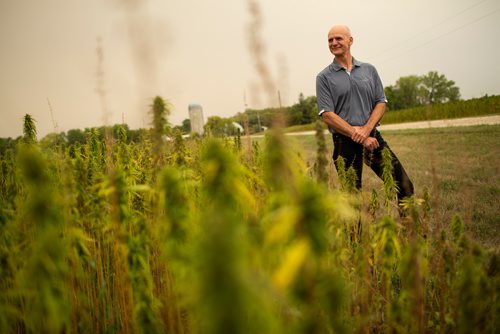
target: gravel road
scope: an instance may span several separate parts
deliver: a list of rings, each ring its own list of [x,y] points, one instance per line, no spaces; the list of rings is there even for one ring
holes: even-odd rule
[[[500,115],[492,115],[494,116],[475,117],[441,120],[426,121],[420,122],[415,122],[395,124],[382,125],[377,128],[380,130],[389,130],[412,129],[435,128],[458,126],[465,126],[493,124],[500,124]]]
[[[457,119],[435,120],[430,121],[414,122],[394,124],[381,125],[377,128],[381,131],[388,130],[418,129],[433,128],[460,126],[485,125],[500,124],[500,115],[492,115],[494,116],[475,117],[461,118]],[[314,131],[305,131],[301,132],[286,133],[288,135],[311,135],[315,133]]]

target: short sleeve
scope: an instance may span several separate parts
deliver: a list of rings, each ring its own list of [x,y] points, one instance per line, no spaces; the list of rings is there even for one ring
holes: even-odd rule
[[[334,104],[331,92],[330,91],[327,80],[325,76],[320,73],[316,78],[316,92],[318,108],[318,117],[324,112],[329,111],[334,111]]]
[[[373,81],[375,84],[375,91],[374,89],[375,96],[374,105],[375,105],[382,102],[387,104],[387,99],[385,95],[383,84],[377,71],[375,67],[373,67]]]

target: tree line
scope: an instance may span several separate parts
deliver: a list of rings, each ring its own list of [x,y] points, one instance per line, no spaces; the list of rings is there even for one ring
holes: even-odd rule
[[[454,81],[447,79],[444,74],[440,74],[436,71],[431,71],[424,75],[420,76],[414,75],[405,76],[398,79],[394,85],[387,86],[384,89],[388,102],[387,106],[389,111],[394,111],[428,105],[459,101],[460,99],[460,89],[456,85]],[[278,111],[283,112],[288,126],[302,125],[313,123],[317,116],[317,101],[316,96],[305,97],[300,92],[298,102],[288,107],[279,108],[251,109],[247,109],[243,112],[237,113],[234,117],[224,118],[217,116],[209,117],[205,126],[205,130],[213,134],[234,135],[238,132],[238,128],[234,124],[234,122],[240,124],[251,133],[257,133],[262,131],[271,126],[273,117]]]
[[[278,112],[282,112],[288,126],[303,125],[313,123],[317,116],[317,101],[316,96],[305,97],[301,92],[296,103],[290,106],[280,108],[248,109],[233,116],[226,118],[218,116],[212,116],[208,118],[204,126],[205,133],[215,136],[224,136],[235,135],[242,131],[240,126],[248,133],[259,133],[272,126],[274,115]],[[436,71],[431,71],[427,74],[421,76],[413,75],[405,76],[398,79],[394,85],[385,87],[385,93],[388,100],[388,111],[394,111],[432,104],[460,101],[460,91],[453,80],[448,80],[444,74],[440,74]],[[52,133],[46,136],[42,141],[49,143],[66,143],[70,145],[77,143],[83,144],[92,129],[97,129],[101,136],[110,132],[116,139],[118,128],[127,132],[127,142],[138,142],[150,131],[159,132],[166,136],[173,136],[174,132],[188,135],[191,131],[190,119],[183,120],[181,125],[173,126],[168,122],[171,106],[168,101],[156,96],[150,106],[150,113],[152,117],[152,129],[130,129],[127,124],[118,124],[111,126],[103,126],[94,128],[76,129],[71,129],[66,132]],[[13,147],[19,139],[5,138],[0,138],[0,152]]]
[[[103,126],[80,129],[71,129],[66,132],[51,133],[42,138],[39,143],[42,148],[78,145],[83,145],[88,142],[92,136],[97,140],[102,141],[109,140],[113,141],[120,140],[127,144],[142,142],[145,138],[152,139],[155,145],[160,145],[169,138],[182,133],[180,126],[172,127],[168,119],[171,112],[171,104],[160,96],[156,96],[149,107],[149,114],[151,118],[150,128],[130,129],[127,124],[117,124],[110,126]],[[26,134],[15,139],[9,138],[0,138],[0,156],[8,150],[14,150],[18,142],[25,142],[27,137],[34,142],[38,142],[35,121],[30,115],[25,115],[23,133]]]

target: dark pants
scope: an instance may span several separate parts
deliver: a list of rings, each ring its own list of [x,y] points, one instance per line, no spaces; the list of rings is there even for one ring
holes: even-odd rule
[[[367,164],[375,173],[378,176],[382,179],[383,167],[382,151],[385,147],[390,151],[392,156],[393,174],[394,181],[396,181],[398,201],[413,195],[414,191],[413,185],[402,165],[394,153],[390,149],[388,145],[377,130],[373,130],[372,135],[378,140],[380,147],[372,151],[364,149],[362,145],[355,142],[348,137],[337,133],[333,134],[334,149],[333,158],[336,167],[338,171],[337,158],[342,157],[345,162],[346,171],[351,165],[357,173],[357,180],[356,187],[361,190],[362,184],[362,178],[363,162]]]

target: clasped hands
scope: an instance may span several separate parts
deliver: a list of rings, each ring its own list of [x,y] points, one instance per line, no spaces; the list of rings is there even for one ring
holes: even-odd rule
[[[366,149],[373,150],[379,147],[379,144],[376,138],[372,137],[370,137],[371,130],[373,130],[366,126],[353,126],[354,130],[354,131],[351,136],[351,139],[355,142],[363,145]]]

